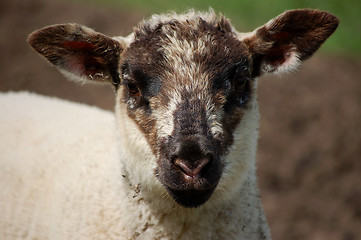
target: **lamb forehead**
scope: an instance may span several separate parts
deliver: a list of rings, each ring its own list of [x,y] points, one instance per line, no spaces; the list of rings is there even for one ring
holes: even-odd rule
[[[189,10],[189,11],[182,14],[178,14],[174,12],[171,12],[167,14],[157,15],[158,14],[153,15],[148,19],[140,23],[135,29],[136,35],[148,34],[158,28],[159,26],[176,20],[180,22],[188,22],[196,23],[201,19],[206,22],[215,26],[223,27],[228,31],[232,31],[236,33],[236,31],[231,25],[229,21],[222,16],[217,16],[213,10],[211,9],[207,12],[194,11],[193,9]]]
[[[150,19],[143,22],[135,29],[133,41],[124,55],[126,61],[136,69],[140,69],[151,76],[160,76],[164,77],[164,73],[176,74],[183,73],[184,77],[183,81],[193,75],[203,75],[204,73],[214,75],[228,67],[231,64],[246,58],[247,54],[247,49],[244,44],[239,41],[237,37],[237,33],[230,24],[229,21],[222,16],[217,16],[212,10],[207,13],[191,11],[184,14],[179,14],[173,13],[166,15],[154,15]]]

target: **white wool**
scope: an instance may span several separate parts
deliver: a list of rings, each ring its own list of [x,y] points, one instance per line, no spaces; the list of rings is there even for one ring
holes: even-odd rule
[[[35,237],[39,239],[91,239],[95,236],[99,239],[107,239],[107,231],[117,225],[116,217],[119,212],[119,191],[120,183],[118,177],[120,173],[119,163],[119,157],[115,147],[114,116],[109,112],[92,107],[27,93],[9,93],[0,95],[0,136],[1,167],[0,182],[1,186],[0,197],[0,239],[23,239]]]

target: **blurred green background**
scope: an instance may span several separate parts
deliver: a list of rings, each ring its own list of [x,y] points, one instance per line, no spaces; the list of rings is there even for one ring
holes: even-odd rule
[[[170,11],[175,11],[180,12],[192,8],[199,10],[207,10],[210,6],[217,12],[221,12],[232,21],[238,30],[243,32],[250,31],[266,22],[284,11],[288,9],[305,8],[310,8],[328,11],[339,17],[341,21],[339,28],[331,37],[322,48],[321,51],[328,54],[354,57],[361,58],[361,0],[271,0],[267,1],[245,0],[197,0],[199,1],[189,0],[172,1],[162,0],[70,0],[66,1],[88,2],[92,2],[96,4],[107,5],[113,7],[130,9],[142,12],[148,15]]]

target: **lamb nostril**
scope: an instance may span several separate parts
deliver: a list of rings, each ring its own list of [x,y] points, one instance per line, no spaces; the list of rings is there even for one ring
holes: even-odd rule
[[[210,160],[207,158],[205,158],[198,160],[195,162],[197,164],[190,164],[186,161],[180,158],[177,158],[174,163],[175,165],[179,167],[182,172],[185,173],[186,177],[186,178],[190,179],[199,178],[199,174],[204,167],[208,164]],[[195,165],[191,167],[189,165]]]

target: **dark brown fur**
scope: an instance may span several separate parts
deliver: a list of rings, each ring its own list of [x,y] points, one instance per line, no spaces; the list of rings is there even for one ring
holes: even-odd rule
[[[136,39],[124,53],[123,68],[133,76],[131,79],[139,88],[142,95],[146,99],[151,97],[147,88],[155,83],[161,86],[158,96],[153,96],[158,103],[163,106],[169,102],[169,96],[167,93],[179,85],[186,85],[190,79],[184,78],[177,75],[179,70],[170,65],[165,58],[164,54],[161,50],[164,46],[161,44],[166,44],[164,41],[167,37],[165,32],[161,30],[168,26],[174,31],[173,33],[180,40],[192,42],[196,45],[198,39],[205,35],[210,35],[214,38],[214,42],[204,42],[207,52],[200,53],[195,51],[193,58],[195,63],[191,63],[184,60],[183,65],[195,64],[200,67],[200,72],[209,76],[211,83],[207,84],[210,96],[217,105],[220,94],[225,96],[223,83],[227,70],[235,64],[243,63],[243,67],[249,67],[247,59],[248,53],[247,48],[239,41],[231,30],[229,23],[224,18],[220,18],[212,23],[208,23],[200,18],[195,22],[186,21],[180,22],[176,20],[160,23],[152,29],[147,25],[140,26],[135,32]],[[240,119],[239,114],[232,114],[238,109],[228,106],[229,113],[227,115],[225,120],[228,124],[224,125],[227,133],[227,139],[232,137],[231,133]],[[140,71],[147,76],[148,80],[154,82],[145,84],[141,83],[142,79],[136,79],[133,75],[135,71]],[[156,147],[157,138],[146,138]],[[225,51],[224,45],[233,50],[229,52]],[[144,115],[145,120],[151,118],[151,116]],[[191,118],[190,121],[197,122],[201,122]],[[198,81],[204,81],[200,75]],[[229,105],[233,105],[232,101],[228,101]],[[144,124],[138,124],[143,129]],[[220,85],[214,81],[221,81]],[[232,143],[231,139],[225,142]],[[156,137],[156,133],[151,136]],[[154,149],[154,153],[159,150]],[[172,75],[172,79],[168,78]],[[225,150],[228,147],[224,146]],[[196,75],[200,73],[193,73]]]

